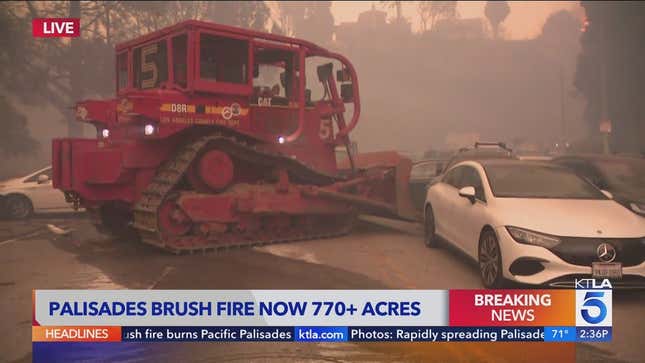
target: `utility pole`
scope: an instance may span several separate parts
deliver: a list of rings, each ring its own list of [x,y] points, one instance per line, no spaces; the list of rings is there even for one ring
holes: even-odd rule
[[[82,96],[82,75],[80,71],[82,64],[80,46],[81,39],[78,37],[71,38],[70,45],[70,60],[69,64],[70,84],[70,106],[74,105]],[[66,116],[68,123],[68,137],[82,137],[82,125],[76,121],[75,111],[72,107]],[[69,18],[80,18],[81,16],[80,1],[70,1],[69,6]]]
[[[559,79],[560,77],[560,107],[561,129],[562,142],[565,147],[568,143],[567,136],[567,132],[565,112],[565,84],[564,67],[562,63],[560,65]]]
[[[559,66],[560,100],[561,136],[562,140],[561,141],[566,150],[568,144],[567,135],[567,130],[565,112],[565,70],[563,52],[563,40],[561,35],[559,41]]]
[[[611,129],[611,122],[609,118],[608,107],[607,82],[607,64],[606,59],[607,55],[605,29],[605,25],[601,23],[599,27],[600,35],[600,96],[601,100],[600,104],[601,108],[601,117],[600,122],[601,124],[606,123],[604,131],[601,129],[603,145],[603,154],[610,154],[609,136]]]
[[[402,6],[401,1],[395,1],[396,11],[396,18],[397,22],[401,23],[402,13]]]

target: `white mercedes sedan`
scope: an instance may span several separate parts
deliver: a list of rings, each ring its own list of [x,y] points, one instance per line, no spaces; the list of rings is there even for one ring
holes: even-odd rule
[[[435,247],[441,240],[451,244],[478,262],[483,284],[488,288],[499,288],[509,281],[527,284],[561,287],[572,287],[576,278],[609,278],[615,288],[645,287],[645,219],[630,212],[612,200],[610,193],[598,189],[588,181],[559,166],[536,162],[491,159],[478,161],[464,161],[454,166],[428,188],[425,206],[425,242],[428,247]]]

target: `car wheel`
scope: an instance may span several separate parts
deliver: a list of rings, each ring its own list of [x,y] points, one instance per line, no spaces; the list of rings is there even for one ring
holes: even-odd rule
[[[435,221],[431,206],[427,206],[425,211],[424,224],[424,242],[427,248],[435,248],[438,246],[437,237],[435,231]]]
[[[27,218],[33,214],[33,205],[29,198],[25,196],[21,195],[9,195],[6,199],[5,204],[7,216],[14,219],[22,219]]]
[[[502,259],[501,252],[497,238],[494,232],[489,230],[485,230],[480,237],[478,259],[481,277],[483,284],[486,288],[502,288],[505,284],[505,280],[503,276],[502,265]]]

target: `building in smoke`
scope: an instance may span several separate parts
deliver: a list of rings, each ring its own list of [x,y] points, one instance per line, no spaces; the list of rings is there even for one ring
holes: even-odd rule
[[[336,26],[335,33],[335,38],[337,47],[343,49],[351,49],[355,47],[360,47],[363,49],[381,48],[383,44],[390,44],[393,42],[399,42],[403,40],[410,39],[412,35],[411,24],[404,18],[397,18],[387,21],[387,11],[378,10],[372,5],[372,9],[361,13],[356,22],[344,22]]]

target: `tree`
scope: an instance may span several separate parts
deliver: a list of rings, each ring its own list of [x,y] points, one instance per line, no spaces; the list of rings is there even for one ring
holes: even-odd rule
[[[137,35],[148,33],[184,20],[193,19],[211,21],[221,24],[265,31],[267,22],[270,16],[270,10],[263,1],[240,2],[236,1],[218,1],[214,2],[204,1],[193,1],[189,2],[177,1],[129,1],[120,3],[119,17],[131,24],[123,24],[128,31]]]
[[[331,1],[304,1],[300,2],[284,1],[278,1],[281,17],[282,29],[285,35],[295,36],[321,44],[325,44],[331,41],[334,30],[334,19],[331,10]]]
[[[33,67],[30,62],[36,53],[36,47],[31,41],[29,23],[22,22],[11,10],[11,3],[0,3],[0,32],[3,36],[2,47],[0,47],[0,92],[0,114],[2,114],[2,132],[0,132],[0,152],[8,154],[34,154],[37,143],[30,134],[26,123],[26,119],[11,103],[6,95],[10,93],[22,100],[27,104],[36,105],[44,99],[40,88],[36,86],[45,73],[42,68]]]
[[[569,141],[570,134],[567,119],[568,110],[567,109],[567,97],[576,93],[570,89],[572,82],[572,70],[575,66],[575,61],[580,49],[579,43],[580,29],[581,25],[577,18],[569,11],[565,10],[561,10],[550,15],[543,26],[541,35],[538,38],[544,53],[546,62],[552,65],[548,68],[552,70],[554,75],[557,74],[560,104],[560,137],[559,141],[565,143]]]
[[[270,15],[269,9],[264,2],[202,1],[187,2],[177,1],[134,1],[118,2],[86,1],[34,2],[27,1],[0,3],[0,29],[6,42],[0,49],[0,90],[10,94],[27,104],[52,104],[69,122],[69,136],[78,136],[80,130],[70,107],[80,99],[92,97],[108,97],[114,94],[114,44],[151,32],[187,19],[202,19],[235,26],[264,30]],[[81,17],[81,37],[70,39],[34,39],[31,35],[31,19],[43,17]]]
[[[306,18],[305,16],[307,7],[310,2],[279,1],[278,4],[280,16],[281,28],[285,35],[294,36],[299,32],[303,32],[306,27]]]
[[[30,154],[34,152],[38,144],[31,136],[27,127],[26,117],[18,112],[6,98],[0,95],[0,112],[2,115],[2,132],[0,132],[0,153],[11,154]]]
[[[434,27],[437,20],[442,18],[447,19],[456,19],[459,15],[456,9],[457,5],[457,1],[420,1],[417,10],[420,17],[422,28],[422,32],[431,31]]]
[[[317,1],[315,6],[308,7],[307,25],[308,24],[307,31],[308,39],[321,44],[325,44],[331,41],[334,29],[334,18],[331,12],[331,1]]]
[[[558,43],[562,42],[568,45],[578,42],[580,33],[581,23],[570,11],[565,10],[561,10],[550,15],[543,26],[540,38],[543,40],[554,43]]]
[[[645,69],[642,64],[642,60],[645,56],[645,49],[642,44],[642,35],[645,31],[645,6],[639,3],[597,3],[583,0],[582,5],[585,10],[588,24],[581,36],[582,49],[577,65],[575,85],[587,101],[585,116],[589,123],[592,134],[597,134],[600,121],[607,119],[612,121],[611,146],[612,151],[639,153],[645,152],[645,105],[642,101],[642,96],[645,92]]]
[[[489,22],[491,26],[493,32],[493,36],[495,39],[498,37],[500,24],[504,21],[510,12],[510,8],[507,1],[487,1],[485,8],[485,15]]]
[[[207,19],[219,23],[258,30],[262,31],[266,31],[266,24],[270,16],[270,11],[264,1],[218,1],[216,2],[206,2],[207,9],[208,14]]]
[[[401,22],[403,20],[402,9],[402,2],[400,1],[380,1],[381,5],[382,4],[389,9],[395,9],[396,14],[395,19],[397,22]]]

